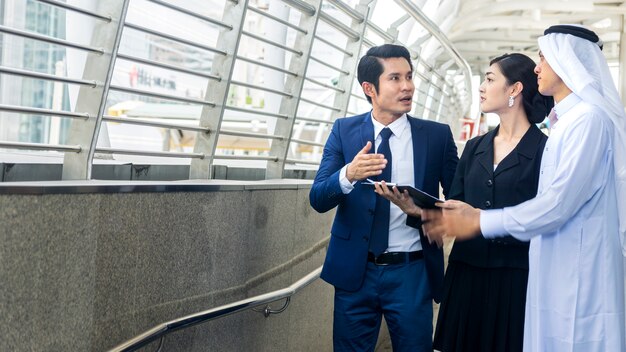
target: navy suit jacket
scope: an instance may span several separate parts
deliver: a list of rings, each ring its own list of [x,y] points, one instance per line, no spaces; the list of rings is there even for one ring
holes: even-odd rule
[[[369,140],[374,147],[374,130],[370,112],[360,115],[336,120],[325,146],[321,163],[310,192],[310,203],[315,210],[322,213],[337,207],[335,218],[332,226],[330,240],[321,278],[338,288],[349,291],[356,291],[361,287],[364,279],[370,238],[377,194],[371,188],[363,185],[358,180],[349,194],[343,194],[340,186],[339,177],[340,170],[355,157]],[[440,184],[446,196],[452,182],[458,161],[457,149],[449,126],[431,121],[418,119],[408,116],[412,134],[415,187],[437,197]],[[432,296],[435,301],[440,301],[444,270],[442,250],[428,243],[422,232],[419,219],[409,217],[406,224],[419,229]]]

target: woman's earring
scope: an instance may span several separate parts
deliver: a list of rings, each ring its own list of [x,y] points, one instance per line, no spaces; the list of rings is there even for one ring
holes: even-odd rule
[[[513,107],[514,103],[514,99],[516,99],[512,96],[509,96],[508,103],[508,107]]]

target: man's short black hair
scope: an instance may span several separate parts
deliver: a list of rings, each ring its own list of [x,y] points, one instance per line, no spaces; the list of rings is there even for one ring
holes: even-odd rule
[[[391,44],[385,44],[383,45],[370,48],[364,56],[359,61],[357,72],[357,76],[359,84],[366,82],[373,84],[376,92],[378,92],[379,84],[379,78],[384,71],[381,61],[382,59],[393,58],[405,58],[413,71],[413,67],[408,49],[403,46]],[[367,101],[371,103],[371,98],[366,94]]]

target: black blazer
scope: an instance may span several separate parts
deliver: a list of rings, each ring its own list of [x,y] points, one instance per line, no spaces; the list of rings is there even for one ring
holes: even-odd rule
[[[519,204],[534,197],[537,191],[541,159],[547,138],[533,123],[514,149],[498,165],[494,172],[494,152],[493,141],[500,127],[484,135],[474,138],[467,142],[457,168],[450,192],[450,198],[461,200],[479,209],[502,208]],[[480,236],[470,240],[455,242],[450,255],[450,261],[460,261],[479,267],[503,267],[528,269],[528,242],[521,242],[510,236],[492,240]]]

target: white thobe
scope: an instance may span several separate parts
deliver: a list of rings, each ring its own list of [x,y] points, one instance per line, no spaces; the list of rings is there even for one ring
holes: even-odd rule
[[[626,334],[624,304],[624,270],[619,235],[612,143],[612,122],[600,109],[582,101],[573,92],[555,107],[559,119],[551,132],[543,153],[537,197],[514,207],[481,212],[481,230],[486,238],[510,234],[521,240],[531,241],[529,253],[529,276],[525,320],[524,351],[587,352],[615,352],[626,351],[625,338]]]

